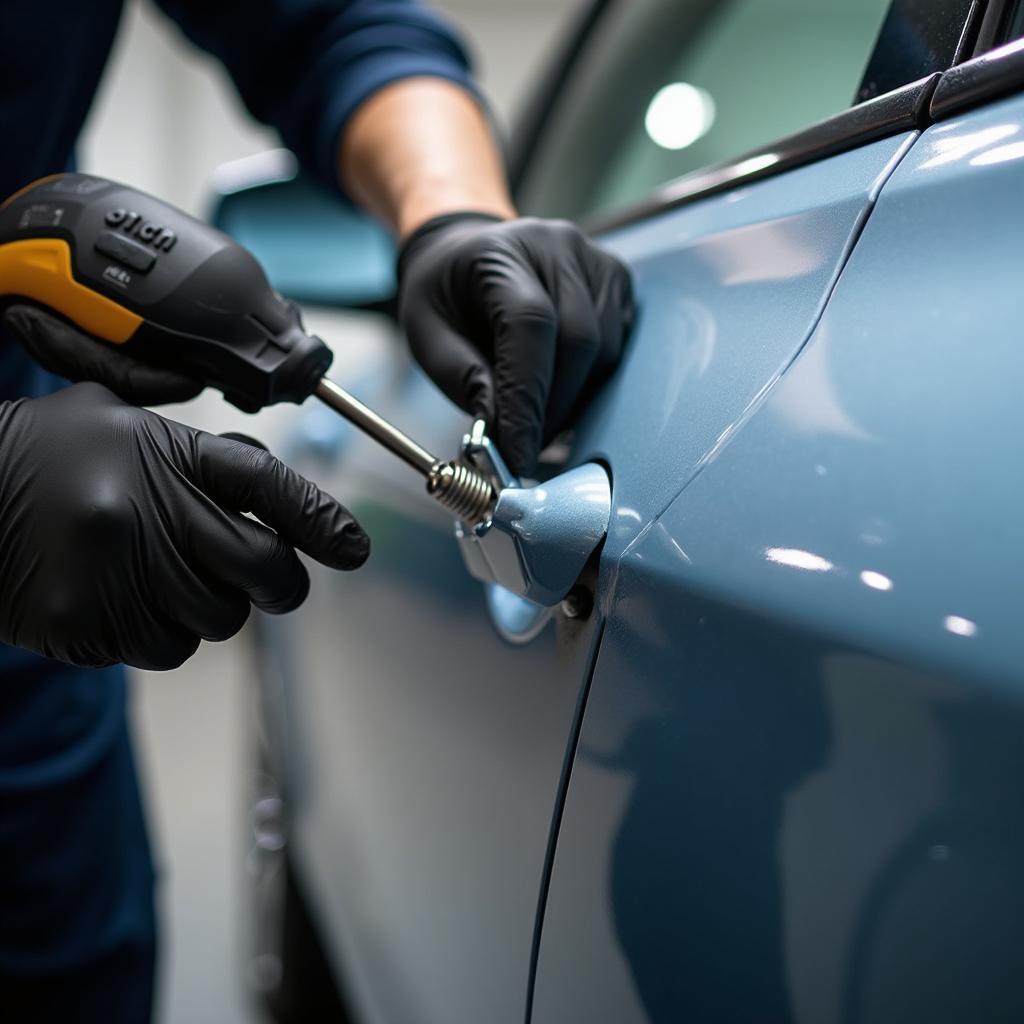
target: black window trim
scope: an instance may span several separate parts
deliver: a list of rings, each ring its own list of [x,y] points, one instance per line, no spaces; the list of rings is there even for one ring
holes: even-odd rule
[[[967,108],[1024,87],[1024,39],[1009,43],[987,52],[979,52],[989,45],[986,29],[997,11],[1009,6],[1008,0],[990,0],[987,11],[981,0],[971,6],[963,31],[957,57],[967,48],[978,55],[955,66],[863,102],[782,139],[711,167],[703,168],[666,183],[645,199],[608,215],[583,220],[583,227],[594,235],[608,232],[706,197],[785,172],[893,135],[919,129]],[[616,0],[595,0],[585,11],[529,105],[514,136],[510,164],[513,189],[519,185],[543,131],[548,109],[568,78],[602,17]]]
[[[929,113],[931,121],[941,121],[972,107],[1020,90],[1024,85],[1024,39],[1018,39],[991,50],[948,70],[943,74],[930,103]]]
[[[1000,46],[1005,41],[1011,18],[1016,6],[1015,0],[975,0],[983,9],[973,52],[974,57]]]

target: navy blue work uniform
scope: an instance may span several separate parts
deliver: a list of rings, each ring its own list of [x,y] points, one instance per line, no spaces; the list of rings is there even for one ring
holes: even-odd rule
[[[11,1021],[140,1024],[150,1017],[156,941],[153,905],[153,871],[125,716],[126,687],[123,669],[79,670],[0,644],[0,1016]],[[349,116],[374,90],[403,77],[430,75],[469,85],[466,54],[446,24],[414,0],[159,0],[159,4],[192,41],[224,62],[253,116],[276,127],[309,172],[336,189],[336,143]],[[121,14],[123,0],[48,0],[44,4],[0,0],[0,200],[40,176],[71,168],[76,140],[109,53]],[[31,363],[14,340],[0,335],[0,400],[43,393],[62,384]]]

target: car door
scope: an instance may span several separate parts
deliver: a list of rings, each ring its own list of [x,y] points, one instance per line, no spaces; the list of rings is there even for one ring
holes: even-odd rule
[[[550,865],[581,716],[619,560],[694,475],[700,473],[793,360],[812,331],[881,186],[912,142],[922,86],[916,84],[814,129],[762,146],[848,106],[885,14],[883,2],[760,0],[726,5],[631,0],[601,5],[558,88],[518,178],[524,211],[577,217],[615,212],[680,174],[606,241],[635,271],[641,315],[622,368],[571,437],[547,455],[546,477],[593,459],[607,465],[614,485],[611,529],[592,577],[593,613],[573,619],[560,609],[524,625],[499,620],[481,585],[468,576],[453,539],[453,525],[409,471],[321,411],[310,410],[289,456],[296,465],[349,502],[374,539],[371,560],[354,578],[313,570],[312,593],[302,614],[271,623],[275,669],[286,682],[292,853],[316,898],[317,919],[358,1013],[368,1022],[520,1022],[528,1013]],[[435,452],[452,456],[467,424],[396,346],[380,346],[344,384]],[[706,173],[699,168],[763,145]]]
[[[625,420],[615,420],[621,389],[644,394],[654,410],[674,407],[664,393],[696,395],[725,347],[741,365],[709,404],[721,409],[773,330],[763,300],[741,329],[716,316],[709,357],[684,373],[664,357],[680,334],[637,353],[579,431],[616,466],[616,507],[684,454],[688,460],[662,510],[604,548],[622,550],[607,595],[606,621],[557,839],[537,970],[532,1022],[759,1021],[785,1022],[1006,1021],[1019,1019],[1020,863],[1024,842],[1017,786],[1021,765],[1020,517],[1020,287],[1016,251],[1021,204],[1022,104],[1024,65],[1020,41],[944,73],[923,95],[922,133],[904,136],[898,158],[872,188],[861,231],[805,342],[713,441],[688,439],[708,415],[705,404],[679,410],[676,424],[643,408],[633,420],[644,438],[671,439],[675,451],[652,454],[643,479],[622,468]],[[761,218],[792,186],[803,209],[816,206],[813,181],[872,151],[878,142],[700,204],[752,204]],[[608,244],[631,257],[648,296],[663,273],[650,222],[614,231]],[[726,261],[713,249],[703,257],[728,270],[734,302],[754,283],[741,269],[750,251]],[[659,238],[688,240],[695,206],[661,217]],[[662,307],[673,283],[692,302],[692,287],[677,252]],[[1020,8],[1010,21],[1008,5],[997,12],[1017,35],[1024,29]],[[643,347],[651,314],[648,303],[637,342]],[[662,352],[659,378],[649,365]]]

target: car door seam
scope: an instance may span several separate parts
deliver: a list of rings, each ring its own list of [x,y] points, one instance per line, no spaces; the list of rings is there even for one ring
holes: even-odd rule
[[[806,331],[785,362],[759,390],[736,419],[723,432],[705,455],[699,460],[686,480],[619,555],[608,579],[612,593],[618,575],[617,568],[673,503],[713,461],[764,404],[774,388],[799,357],[813,337],[885,185],[921,135],[921,131],[912,131],[901,144],[871,185],[863,207],[859,212],[841,252],[835,269],[823,292]],[[602,609],[603,618],[595,636],[589,656],[588,670],[576,704],[553,809],[538,898],[531,950],[525,1010],[525,1024],[531,1023],[543,926],[552,878],[555,854],[588,698],[595,674],[610,604]]]
[[[581,734],[586,704],[595,674],[607,618],[602,617],[588,653],[588,666],[585,679],[577,699],[553,808],[541,878],[533,931],[525,1007],[525,1024],[530,1024],[531,1019],[543,923],[553,870],[554,859],[571,776]]]

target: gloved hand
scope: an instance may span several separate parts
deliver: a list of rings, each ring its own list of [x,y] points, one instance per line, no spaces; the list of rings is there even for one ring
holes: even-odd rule
[[[84,667],[122,662],[142,668],[173,669],[194,653],[201,639],[222,640],[234,635],[246,621],[251,604],[276,614],[296,608],[308,594],[309,578],[293,549],[297,548],[334,569],[355,569],[367,559],[370,541],[343,506],[260,448],[200,431],[123,402],[100,384],[79,384],[42,398],[0,403],[0,640]],[[266,526],[240,514],[252,510]]]
[[[486,418],[491,435],[514,474],[530,474],[541,449],[575,415],[617,365],[634,316],[630,274],[619,261],[590,242],[575,226],[567,222],[524,218],[505,222],[485,214],[455,213],[433,219],[416,230],[404,243],[399,258],[399,317],[417,361],[449,397],[469,413]]]
[[[99,341],[81,332],[63,320],[34,306],[16,304],[9,307],[4,314],[4,324],[44,369],[74,381],[94,381],[103,384],[124,400],[137,405],[152,405],[187,401],[203,391],[203,384],[183,374],[139,361],[118,346]]]

